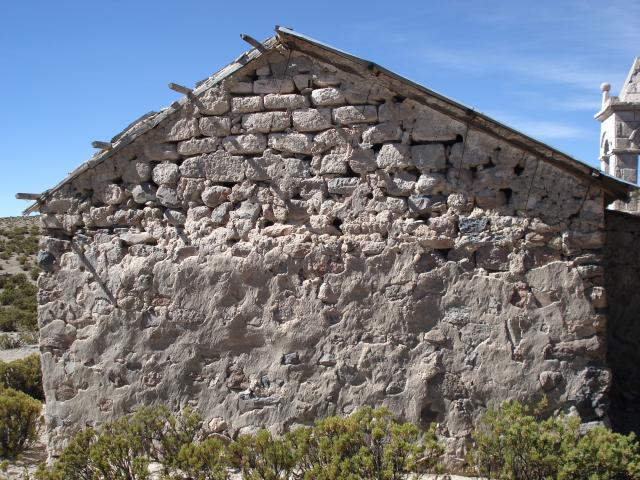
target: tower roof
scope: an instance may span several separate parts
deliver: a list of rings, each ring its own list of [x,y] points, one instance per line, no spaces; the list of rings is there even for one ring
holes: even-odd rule
[[[640,103],[640,57],[636,57],[627,77],[621,90],[619,97],[621,101],[626,102]]]

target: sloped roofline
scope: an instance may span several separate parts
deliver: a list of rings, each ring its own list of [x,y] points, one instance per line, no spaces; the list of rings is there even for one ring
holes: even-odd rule
[[[591,181],[598,182],[603,189],[615,198],[627,198],[630,192],[639,186],[609,175],[557,149],[532,138],[475,110],[393,72],[373,62],[366,60],[330,46],[286,27],[275,26],[276,35],[266,40],[261,49],[254,48],[244,53],[234,61],[203,81],[198,83],[192,94],[197,96],[229,77],[252,61],[269,52],[279,44],[293,50],[299,50],[359,75],[374,75],[381,84],[414,100],[435,109],[464,123],[470,128],[477,129],[501,139],[519,148],[529,152],[549,163],[568,172]],[[110,158],[143,134],[155,127],[190,101],[188,95],[183,97],[159,112],[149,112],[132,123],[112,139],[113,145],[111,149],[100,152],[74,170],[63,180],[55,186],[41,194],[38,199],[22,213],[28,215],[38,210],[38,206],[47,200],[49,196],[83,173]]]

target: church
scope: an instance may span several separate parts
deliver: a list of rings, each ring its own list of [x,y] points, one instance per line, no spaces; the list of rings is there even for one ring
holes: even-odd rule
[[[27,212],[40,212],[44,230],[39,258],[39,321],[49,450],[55,455],[74,431],[125,414],[142,404],[163,403],[176,410],[189,406],[199,411],[213,431],[233,436],[264,426],[278,432],[333,414],[348,414],[361,405],[386,406],[402,418],[425,428],[435,422],[451,456],[462,458],[473,423],[489,407],[511,398],[531,403],[547,397],[549,411],[573,412],[586,424],[603,422],[623,430],[640,428],[636,406],[640,398],[638,297],[640,233],[636,184],[640,115],[638,60],[618,98],[603,85],[601,161],[602,171],[384,68],[286,28],[276,27],[274,36],[262,43],[246,37],[253,48],[193,88],[170,84],[179,97],[170,107],[144,115],[108,141],[94,142],[98,153],[41,196]]]

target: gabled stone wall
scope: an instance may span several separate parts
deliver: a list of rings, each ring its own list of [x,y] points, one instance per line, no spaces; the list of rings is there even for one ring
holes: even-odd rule
[[[213,429],[233,435],[265,425],[277,431],[330,414],[349,412],[363,404],[383,405],[424,426],[436,421],[452,452],[459,457],[474,420],[487,406],[512,397],[528,401],[548,395],[551,409],[576,410],[587,421],[604,418],[610,375],[604,363],[605,300],[601,254],[603,243],[603,194],[596,183],[577,178],[509,144],[380,86],[373,75],[365,78],[337,70],[299,52],[284,50],[264,56],[196,99],[134,143],[60,189],[41,209],[47,234],[41,245],[54,265],[39,280],[41,343],[46,396],[46,422],[51,449],[55,453],[72,431],[124,413],[143,403],[165,402],[176,409],[190,405],[200,410]]]

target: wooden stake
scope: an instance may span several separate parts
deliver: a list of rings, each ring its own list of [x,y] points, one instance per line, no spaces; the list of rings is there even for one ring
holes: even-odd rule
[[[19,200],[26,200],[30,201],[39,200],[42,195],[43,194],[33,193],[15,193],[15,198]]]
[[[242,40],[243,40],[255,48],[262,53],[266,52],[267,50],[265,46],[260,42],[250,36],[245,34],[241,34],[240,36]]]
[[[168,86],[170,89],[175,91],[179,93],[186,94],[184,95],[190,96],[193,94],[193,90],[187,87],[174,83],[169,83]]]
[[[109,142],[98,141],[94,141],[90,144],[95,148],[104,150],[108,150],[112,149],[113,145],[113,144]]]

